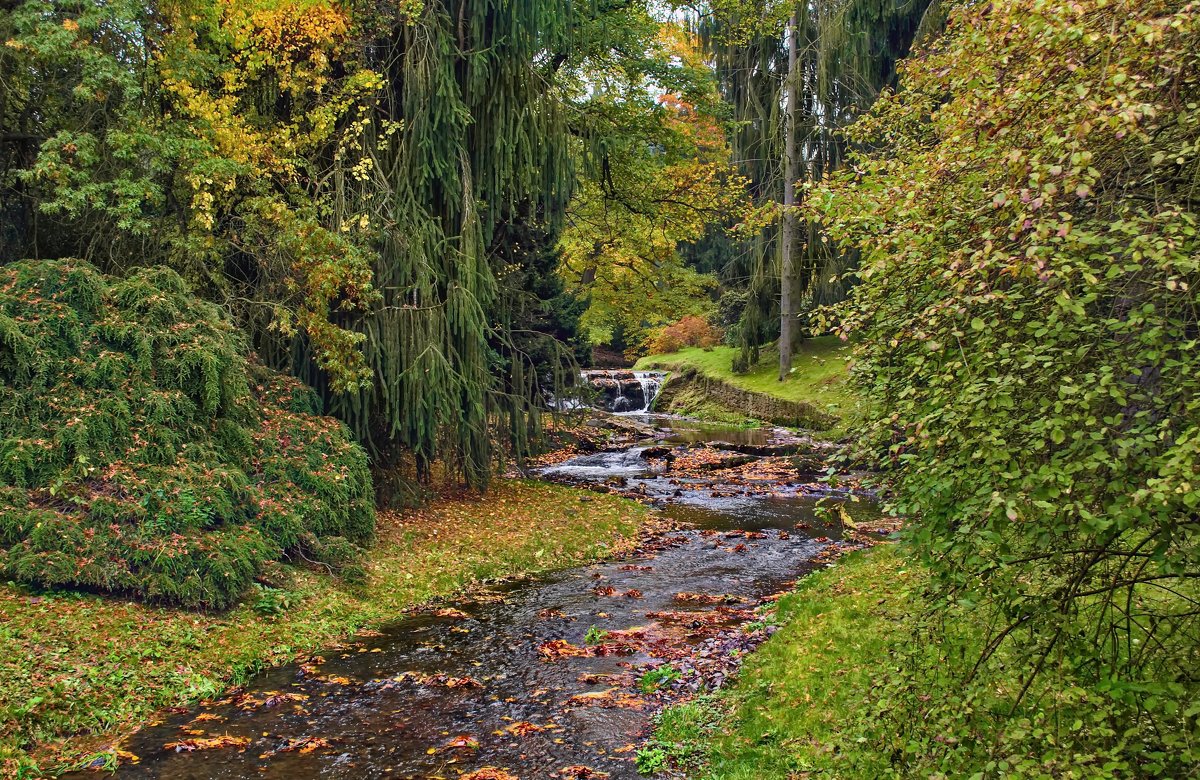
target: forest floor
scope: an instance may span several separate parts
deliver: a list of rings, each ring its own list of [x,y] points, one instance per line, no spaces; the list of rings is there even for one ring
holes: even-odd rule
[[[39,776],[34,761],[43,768],[87,764],[120,734],[135,728],[155,712],[218,696],[264,668],[335,644],[358,632],[399,618],[408,607],[459,591],[481,581],[539,572],[611,557],[632,546],[651,515],[648,509],[628,500],[544,483],[504,480],[486,495],[446,496],[419,510],[380,514],[377,544],[370,553],[368,584],[355,590],[315,571],[298,571],[285,601],[251,594],[246,603],[222,614],[153,607],[118,598],[65,592],[38,592],[9,584],[0,585],[0,644],[7,649],[0,661],[0,777]]]

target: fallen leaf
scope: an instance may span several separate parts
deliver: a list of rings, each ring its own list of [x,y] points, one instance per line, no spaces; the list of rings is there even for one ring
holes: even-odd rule
[[[511,724],[504,729],[504,732],[516,736],[522,737],[533,733],[537,733],[543,731],[544,727],[525,721],[519,721]]]
[[[557,639],[546,642],[539,646],[538,651],[541,656],[547,660],[554,660],[559,658],[587,656],[591,653],[588,648],[576,646],[562,639]]]
[[[445,686],[452,689],[465,688],[482,688],[483,684],[474,678],[470,677],[447,677],[445,681]]]
[[[187,752],[232,747],[243,749],[250,743],[250,738],[228,735],[223,735],[216,737],[187,739],[168,743],[164,745],[164,750],[172,750],[176,752]]]
[[[520,780],[517,776],[506,771],[495,767],[488,766],[460,776],[459,780]]]

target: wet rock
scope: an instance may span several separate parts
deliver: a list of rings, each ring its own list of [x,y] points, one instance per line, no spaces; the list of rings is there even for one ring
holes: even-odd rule
[[[604,430],[639,438],[649,438],[654,436],[656,430],[652,425],[625,417],[606,414],[598,414],[591,417],[586,423],[587,427]]]
[[[736,452],[747,455],[761,457],[788,456],[810,451],[811,447],[806,442],[798,441],[762,444],[737,443],[718,441],[714,441],[709,445],[717,449]]]

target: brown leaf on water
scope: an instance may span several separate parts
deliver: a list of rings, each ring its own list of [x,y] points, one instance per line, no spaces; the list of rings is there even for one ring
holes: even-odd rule
[[[740,597],[729,594],[708,594],[688,592],[682,592],[675,594],[674,600],[681,602],[704,604],[735,604],[743,601]]]
[[[630,598],[639,599],[643,598],[643,594],[640,590],[636,589],[631,589],[626,591],[624,595]]]
[[[572,765],[563,768],[558,774],[562,778],[569,780],[582,780],[585,778],[607,778],[610,774],[582,765]]]
[[[600,586],[593,589],[594,593],[599,596],[615,596],[618,592],[616,588],[612,586]]]
[[[324,749],[332,747],[332,741],[323,738],[311,736],[306,736],[295,738],[289,738],[282,747],[261,754],[259,758],[270,758],[280,753],[295,752],[302,754],[309,754],[319,749]]]
[[[506,771],[495,767],[488,766],[460,776],[458,780],[520,780],[517,776]]]
[[[527,721],[518,721],[507,726],[504,730],[504,732],[514,736],[523,737],[527,735],[544,731],[544,727],[538,725]]]
[[[230,735],[222,735],[217,737],[207,738],[195,738],[182,740],[165,744],[163,749],[178,752],[186,752],[233,747],[244,749],[250,742],[250,738]]]
[[[453,738],[445,744],[445,749],[478,749],[480,745],[479,741],[471,735],[462,734]]]
[[[646,705],[646,701],[616,688],[611,688],[603,691],[589,692],[575,695],[568,699],[568,705],[585,706],[598,706],[604,708],[620,708],[641,709]]]
[[[445,681],[445,686],[452,689],[469,688],[482,688],[484,684],[472,677],[447,677]]]
[[[225,720],[224,716],[219,715],[215,713],[206,712],[198,714],[194,719],[193,722],[208,722],[221,721]]]
[[[119,748],[114,748],[113,752],[120,762],[139,763],[140,761],[140,757],[132,752]]]
[[[562,639],[557,639],[546,642],[539,646],[538,652],[545,660],[554,660],[567,657],[579,657],[591,655],[588,648],[576,646]]]
[[[439,617],[457,619],[469,619],[469,614],[459,609],[446,607],[438,609],[433,612],[435,616]]]

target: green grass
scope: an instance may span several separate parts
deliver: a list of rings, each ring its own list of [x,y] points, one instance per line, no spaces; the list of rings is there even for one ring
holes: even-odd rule
[[[687,348],[674,353],[646,356],[637,361],[635,368],[639,370],[655,369],[677,371],[690,367],[707,376],[723,380],[741,389],[792,401],[813,403],[844,420],[841,429],[860,414],[859,402],[848,386],[848,370],[852,348],[834,336],[807,339],[793,357],[793,370],[787,379],[781,382],[778,378],[778,353],[772,348],[763,348],[761,361],[746,374],[733,374],[732,363],[739,350],[728,346],[720,346],[709,349]]]
[[[669,709],[660,716],[653,745],[669,756],[681,757],[688,777],[727,780],[802,777],[809,771],[816,777],[837,777],[837,767],[831,762],[835,747],[854,743],[854,735],[844,732],[871,693],[873,676],[888,665],[891,642],[904,625],[906,593],[922,576],[908,564],[894,545],[883,545],[843,558],[833,567],[811,576],[778,602],[777,620],[784,624],[780,631],[748,659],[733,687],[714,700],[700,699]]]
[[[380,515],[378,542],[370,554],[369,584],[353,593],[328,577],[304,570],[296,575],[295,604],[273,619],[254,611],[254,597],[225,613],[205,613],[149,606],[131,601],[73,592],[37,592],[13,585],[0,585],[0,776],[34,775],[33,762],[47,770],[111,750],[115,736],[135,728],[157,710],[217,695],[266,666],[319,650],[360,630],[397,619],[406,607],[457,591],[478,580],[553,569],[607,556],[630,544],[649,511],[634,502],[546,484],[511,480],[482,497],[471,495],[437,501],[422,510]]]

